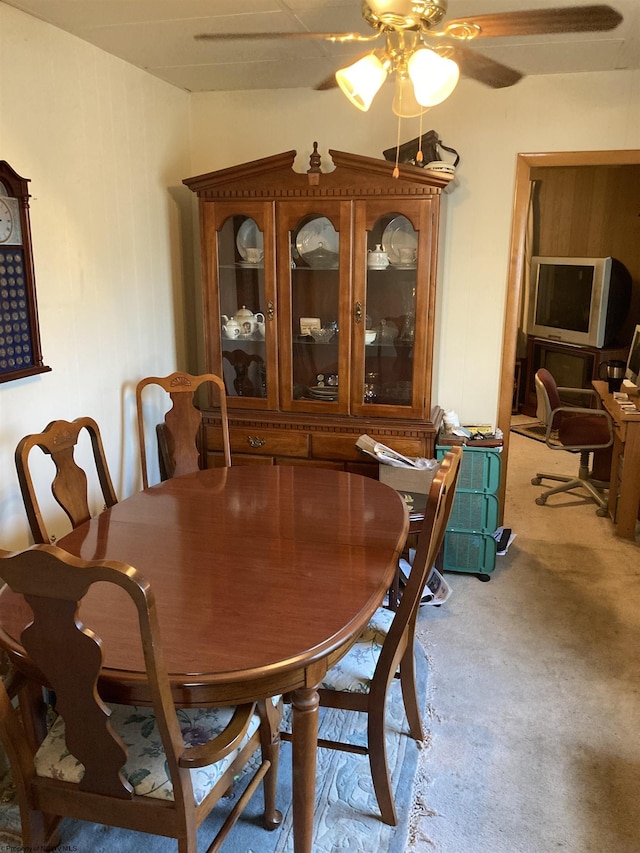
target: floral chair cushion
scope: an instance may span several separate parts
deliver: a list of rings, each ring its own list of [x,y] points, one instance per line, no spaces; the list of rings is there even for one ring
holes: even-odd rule
[[[137,795],[173,800],[173,788],[168,774],[165,756],[153,708],[111,704],[111,726],[124,742],[128,751],[128,758],[122,773],[133,787]],[[78,783],[84,775],[84,766],[68,750],[65,738],[65,725],[62,716],[58,716],[35,756],[35,769],[38,776]],[[196,746],[206,742],[222,732],[231,719],[234,708],[222,707],[199,709],[176,709],[184,741],[187,746]],[[190,770],[196,806],[201,803],[223,774],[260,724],[258,715],[254,714],[249,728],[239,747],[223,759],[211,765]],[[272,701],[277,704],[279,696]]]
[[[394,612],[385,608],[378,608],[372,617],[367,627],[346,655],[327,672],[321,684],[322,688],[343,692],[360,693],[369,693],[376,666],[381,652],[382,647],[394,618]]]

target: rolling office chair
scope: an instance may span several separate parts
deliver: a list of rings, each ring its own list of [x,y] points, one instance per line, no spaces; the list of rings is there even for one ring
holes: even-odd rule
[[[578,392],[582,398],[588,397],[599,402],[594,390],[558,387],[551,373],[546,368],[540,368],[535,375],[535,383],[537,399],[537,415],[546,426],[545,442],[550,449],[580,453],[578,477],[539,473],[530,481],[534,485],[539,485],[545,479],[561,483],[541,493],[536,499],[537,505],[544,505],[550,495],[581,488],[597,505],[597,515],[607,516],[607,498],[603,491],[608,488],[610,474],[613,437],[613,424],[606,410],[564,405],[561,396],[563,392]],[[590,470],[590,457],[593,452],[593,463]]]

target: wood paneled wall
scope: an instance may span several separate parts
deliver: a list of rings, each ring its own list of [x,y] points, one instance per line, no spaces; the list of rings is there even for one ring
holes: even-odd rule
[[[635,324],[640,322],[640,166],[636,165],[545,167],[531,168],[531,181],[539,181],[534,233],[533,254],[552,256],[598,257],[611,255],[624,263],[633,278],[633,292],[630,312],[622,334],[630,339]]]

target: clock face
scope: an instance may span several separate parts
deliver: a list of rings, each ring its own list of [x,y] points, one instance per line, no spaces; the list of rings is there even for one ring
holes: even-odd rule
[[[10,197],[0,197],[0,244],[9,245],[20,245],[22,241],[18,200]]]

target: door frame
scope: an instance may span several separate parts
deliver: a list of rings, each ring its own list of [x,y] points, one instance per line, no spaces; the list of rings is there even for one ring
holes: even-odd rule
[[[570,152],[524,153],[517,154],[514,200],[503,333],[503,342],[497,424],[502,431],[504,444],[502,454],[501,482],[499,492],[501,516],[504,515],[507,470],[516,358],[516,352],[522,294],[523,269],[530,191],[530,172],[535,167],[555,167],[630,165],[640,165],[640,149]]]

